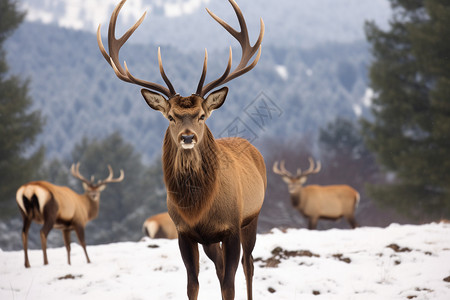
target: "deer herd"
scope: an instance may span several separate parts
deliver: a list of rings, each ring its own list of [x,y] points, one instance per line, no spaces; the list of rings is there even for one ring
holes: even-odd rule
[[[168,125],[162,145],[162,165],[167,194],[167,212],[150,217],[144,222],[143,231],[152,238],[178,239],[179,248],[187,273],[187,294],[189,299],[197,299],[199,291],[199,255],[198,244],[202,245],[204,251],[214,264],[221,289],[222,299],[235,299],[234,281],[242,251],[242,262],[247,288],[247,299],[252,299],[252,282],[254,270],[252,253],[256,240],[258,216],[262,207],[267,185],[266,167],[261,153],[246,140],[238,137],[215,139],[205,122],[215,110],[223,106],[229,89],[221,86],[253,69],[259,61],[264,33],[264,22],[260,19],[260,31],[255,43],[251,45],[246,23],[240,8],[234,0],[229,1],[237,17],[240,29],[236,30],[208,9],[209,15],[239,42],[241,49],[241,57],[236,67],[232,70],[232,52],[230,47],[228,60],[225,70],[221,76],[205,84],[208,57],[206,48],[202,72],[195,92],[187,97],[179,95],[165,73],[159,47],[158,58],[160,74],[166,86],[138,78],[132,75],[126,63],[121,64],[119,60],[119,50],[144,20],[145,14],[118,40],[115,36],[116,23],[120,10],[127,0],[122,0],[113,10],[108,29],[108,52],[102,44],[100,24],[97,33],[97,41],[101,53],[119,79],[142,87],[141,94],[150,108],[160,112],[167,119]],[[45,181],[35,181],[24,184],[17,191],[16,200],[23,218],[22,238],[25,257],[25,267],[30,267],[27,251],[28,233],[32,221],[42,225],[40,235],[45,264],[48,264],[46,249],[47,236],[52,228],[61,229],[67,253],[67,260],[70,265],[70,232],[74,230],[84,251],[88,264],[90,260],[86,248],[84,228],[88,222],[96,218],[99,212],[100,195],[108,183],[120,183],[125,177],[122,169],[118,177],[114,178],[112,168],[108,164],[109,176],[103,180],[87,180],[79,171],[80,163],[71,166],[71,174],[82,182],[85,194],[78,194],[68,187],[55,185]],[[310,168],[304,171],[298,169],[295,175],[286,170],[284,161],[274,163],[273,172],[281,177],[288,186],[292,206],[308,219],[310,229],[315,229],[319,219],[331,219],[346,218],[353,229],[357,226],[354,214],[359,201],[359,193],[348,185],[336,185],[326,186],[312,185],[304,186],[307,176],[320,172],[321,164],[310,159]]]

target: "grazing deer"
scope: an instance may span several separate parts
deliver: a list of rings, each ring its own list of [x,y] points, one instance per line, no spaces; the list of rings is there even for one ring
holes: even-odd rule
[[[97,36],[100,51],[121,80],[143,86],[141,92],[148,105],[153,109],[161,112],[168,121],[169,125],[164,137],[162,159],[167,196],[168,211],[177,228],[180,252],[186,268],[188,277],[187,292],[189,299],[197,299],[199,288],[198,278],[199,268],[198,243],[202,244],[206,254],[214,262],[221,287],[223,300],[235,299],[234,281],[239,262],[241,244],[243,249],[242,262],[247,284],[247,298],[252,300],[253,257],[252,252],[255,244],[258,215],[262,206],[267,183],[265,166],[263,158],[259,151],[246,140],[238,138],[215,139],[205,122],[214,110],[220,108],[224,102],[228,91],[225,86],[207,95],[210,91],[251,70],[258,63],[264,30],[264,25],[261,18],[261,30],[255,45],[251,46],[244,18],[240,9],[234,0],[229,0],[235,11],[241,28],[240,33],[207,9],[209,14],[233,36],[240,43],[242,50],[242,57],[237,67],[230,73],[232,62],[231,46],[226,70],[221,77],[204,85],[207,68],[207,54],[206,49],[201,77],[196,92],[190,96],[183,97],[176,93],[165,73],[162,64],[160,50],[158,48],[158,57],[160,72],[167,88],[158,84],[142,80],[132,76],[126,64],[122,67],[119,61],[119,51],[122,46],[141,23],[145,15],[118,40],[114,35],[116,21],[124,0],[113,11],[108,32],[109,55],[104,48],[101,39],[99,26]],[[256,57],[250,65],[249,60],[258,52]]]
[[[355,211],[360,199],[359,193],[354,189],[347,185],[330,185],[326,186],[314,185],[303,186],[309,175],[318,173],[322,167],[319,161],[315,168],[313,158],[309,158],[310,165],[308,170],[302,172],[299,167],[295,176],[285,169],[284,161],[282,161],[279,169],[277,161],[273,166],[273,172],[281,176],[288,186],[292,205],[305,217],[308,219],[308,229],[316,229],[317,223],[319,219],[329,219],[336,220],[342,217],[346,217],[352,228],[358,227],[354,215]]]
[[[175,239],[178,237],[177,232],[175,225],[169,215],[167,211],[150,217],[144,222],[143,226],[143,230],[145,234],[151,238],[160,239],[158,238],[169,239]]]
[[[48,265],[47,252],[47,238],[48,234],[52,228],[62,229],[64,243],[67,251],[68,263],[70,265],[70,232],[74,230],[84,251],[88,263],[91,263],[86,250],[84,233],[84,229],[88,221],[95,219],[98,215],[99,208],[100,194],[105,188],[107,183],[120,182],[125,177],[122,169],[118,178],[113,178],[113,173],[112,168],[108,165],[109,173],[108,177],[95,183],[93,176],[90,182],[79,173],[79,163],[71,165],[71,172],[74,177],[81,180],[85,193],[83,194],[78,194],[68,187],[55,185],[45,181],[38,181],[30,182],[21,186],[16,193],[16,200],[23,218],[22,238],[25,257],[25,267],[30,268],[28,256],[28,232],[32,221],[43,225],[40,231],[41,242],[44,258],[44,265]]]

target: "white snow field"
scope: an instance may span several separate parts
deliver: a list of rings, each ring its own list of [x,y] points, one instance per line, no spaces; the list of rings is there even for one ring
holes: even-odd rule
[[[312,231],[304,229],[273,230],[266,234],[259,234],[253,255],[255,259],[254,299],[328,299],[362,299],[366,300],[407,299],[450,299],[450,224],[434,223],[417,226],[393,224],[386,228],[361,227],[354,230],[340,230]],[[176,240],[153,240],[145,238],[141,241],[87,247],[92,263],[87,265],[81,246],[72,243],[72,266],[67,265],[65,248],[48,249],[49,265],[43,267],[42,250],[30,250],[31,269],[25,269],[22,251],[0,251],[0,300],[43,299],[47,300],[92,299],[186,299],[186,276]],[[199,300],[221,299],[219,285],[212,262],[201,251]],[[246,299],[245,281],[241,265],[236,274],[236,299]]]

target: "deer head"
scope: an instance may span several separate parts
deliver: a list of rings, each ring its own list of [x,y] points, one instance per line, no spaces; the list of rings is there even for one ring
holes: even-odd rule
[[[280,167],[278,167],[278,161],[275,162],[273,166],[273,172],[281,176],[283,180],[287,183],[290,194],[294,194],[299,193],[302,187],[307,180],[307,178],[309,175],[318,173],[321,169],[321,165],[320,161],[317,161],[317,165],[314,164],[314,161],[310,156],[309,161],[310,165],[308,169],[303,172],[299,167],[295,175],[294,175],[285,168],[285,164],[284,160],[280,162]]]
[[[240,43],[242,50],[241,61],[231,73],[232,59],[232,51],[230,47],[227,67],[222,76],[204,85],[207,69],[208,54],[205,48],[205,53],[202,73],[195,93],[187,97],[183,97],[177,94],[173,86],[165,73],[162,63],[160,47],[158,50],[158,58],[160,73],[167,87],[155,83],[142,80],[135,77],[131,74],[125,61],[123,68],[119,61],[119,50],[143,21],[145,14],[119,39],[115,39],[115,28],[118,15],[126,0],[122,0],[116,7],[111,17],[108,32],[108,38],[109,54],[105,49],[101,40],[100,25],[97,32],[97,39],[100,50],[106,60],[114,70],[119,79],[144,87],[141,92],[148,105],[155,110],[160,111],[170,123],[168,132],[176,145],[182,150],[190,150],[201,144],[205,127],[205,120],[210,116],[212,111],[221,107],[227,95],[228,89],[224,87],[207,95],[210,91],[247,72],[255,67],[260,57],[261,51],[261,45],[264,33],[264,22],[260,19],[261,27],[259,37],[253,46],[250,45],[248,33],[244,18],[240,9],[234,0],[229,0],[235,11],[239,22],[241,31],[237,31],[213,13],[207,9],[208,13],[221,25]],[[258,51],[255,59],[250,64],[248,63]]]
[[[107,183],[120,182],[124,179],[124,174],[123,170],[120,170],[120,174],[118,178],[113,178],[113,171],[110,165],[108,165],[109,174],[108,177],[103,180],[99,180],[95,183],[94,176],[91,177],[91,180],[87,180],[85,177],[80,174],[79,169],[80,164],[79,162],[76,164],[72,164],[71,169],[71,174],[76,178],[82,181],[82,185],[86,195],[93,201],[99,201],[100,197],[100,193],[105,189]]]

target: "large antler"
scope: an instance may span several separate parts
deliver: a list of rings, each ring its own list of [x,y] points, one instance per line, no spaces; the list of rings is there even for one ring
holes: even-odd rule
[[[283,159],[280,164],[280,167],[278,167],[278,161],[275,161],[274,165],[273,166],[273,172],[277,174],[282,176],[286,176],[291,178],[295,177],[287,170],[286,170],[285,166],[285,162]]]
[[[92,182],[88,180],[83,176],[80,174],[79,170],[80,162],[75,163],[77,164],[72,164],[71,167],[71,172],[74,177],[77,178],[82,181],[88,185],[92,185]]]
[[[98,180],[98,182],[95,186],[99,186],[102,185],[109,183],[117,182],[121,182],[124,178],[124,173],[122,169],[120,170],[120,174],[118,178],[113,178],[113,172],[112,168],[109,164],[108,166],[109,174],[107,178],[103,180]],[[78,161],[76,164],[72,164],[71,168],[71,172],[74,177],[77,178],[85,183],[90,186],[94,186],[94,184],[94,180],[93,175],[91,180],[87,180],[84,176],[80,174],[79,169],[80,164]]]
[[[99,180],[97,184],[98,186],[103,185],[109,183],[117,182],[121,182],[124,178],[124,173],[122,169],[121,168],[119,177],[115,178],[113,178],[113,171],[111,166],[109,164],[108,166],[109,174],[107,178],[103,180]]]
[[[242,13],[239,7],[234,0],[229,0],[234,9],[238,19],[241,31],[237,31],[208,9],[207,10],[210,15],[221,25],[240,43],[242,50],[242,54],[241,61],[231,74],[230,72],[232,61],[232,55],[231,46],[230,49],[228,63],[225,71],[221,77],[209,83],[205,87],[203,84],[206,76],[207,66],[207,53],[205,48],[205,57],[203,67],[203,71],[198,86],[196,94],[197,94],[203,97],[214,88],[223,84],[235,78],[240,76],[254,68],[259,60],[261,53],[261,45],[264,34],[264,24],[262,19],[260,19],[260,25],[261,27],[259,37],[253,46],[250,45],[247,27]],[[250,65],[247,65],[250,60],[254,55],[258,50],[258,53],[256,57]]]
[[[108,39],[109,55],[103,45],[100,32],[101,24],[98,25],[97,36],[98,45],[102,54],[108,63],[110,64],[118,78],[124,81],[142,86],[143,87],[159,92],[170,98],[176,94],[175,90],[166,75],[163,68],[160,50],[158,47],[158,61],[161,75],[168,88],[165,87],[156,83],[145,81],[134,77],[129,71],[125,61],[124,64],[124,69],[121,65],[119,59],[119,53],[120,49],[128,39],[140,25],[144,20],[146,13],[144,13],[140,19],[119,39],[115,39],[115,30],[117,18],[120,11],[126,0],[122,0],[115,8],[112,14],[108,30]]]
[[[297,172],[297,176],[307,176],[309,175],[318,173],[321,169],[321,165],[320,161],[317,161],[317,164],[315,168],[314,160],[310,157],[308,159],[310,164],[309,168],[306,171],[302,172],[301,173],[300,167]]]

